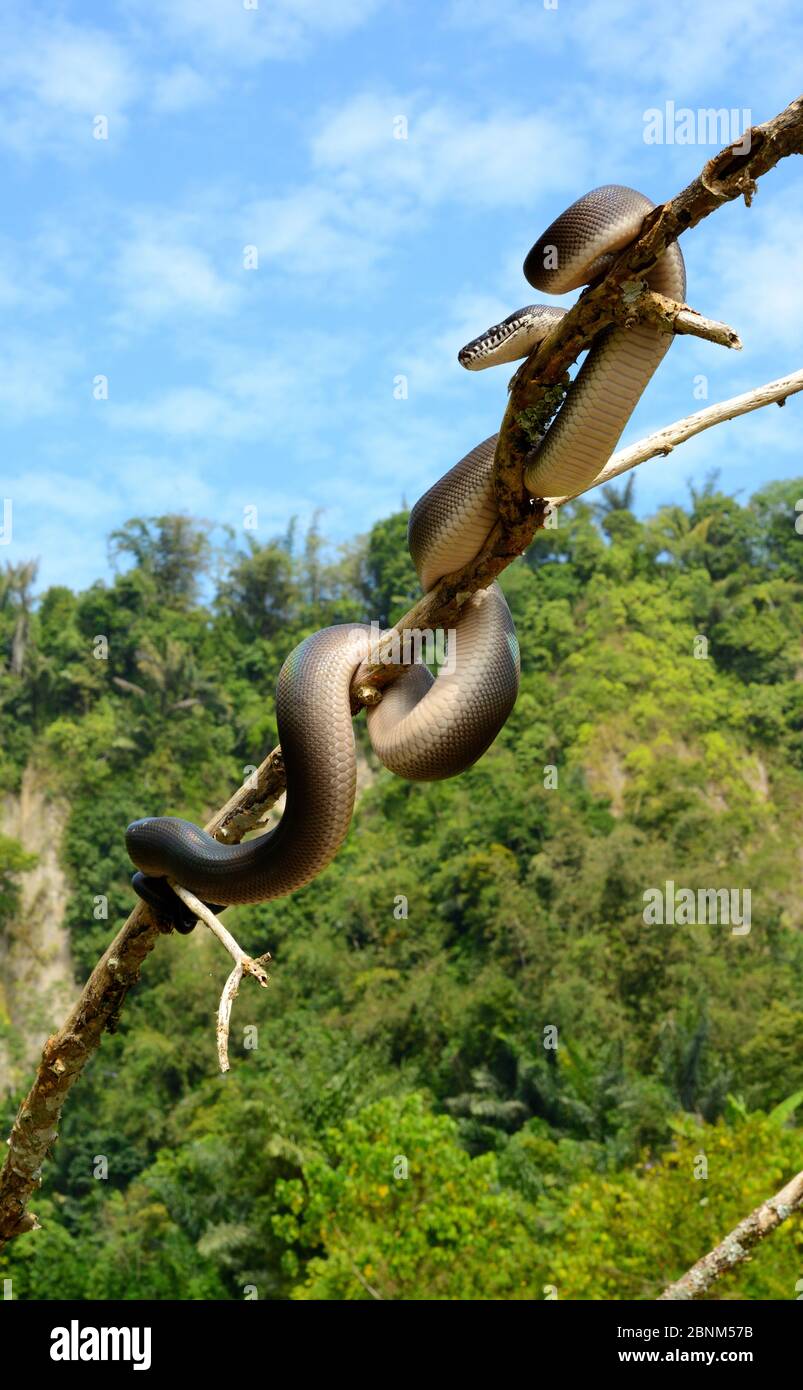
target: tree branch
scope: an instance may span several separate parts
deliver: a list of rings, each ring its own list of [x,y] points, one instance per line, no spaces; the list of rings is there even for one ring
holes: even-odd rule
[[[546,499],[528,499],[523,484],[524,462],[535,434],[543,432],[564,399],[568,367],[598,334],[624,313],[628,294],[632,316],[633,283],[641,280],[669,243],[724,203],[743,195],[748,206],[756,189],[756,180],[788,154],[803,152],[803,97],[770,121],[751,130],[749,139],[718,153],[684,192],[647,215],[640,237],[618,257],[602,282],[585,293],[515,376],[499,436],[494,469],[499,518],[476,559],[455,574],[445,576],[396,627],[441,627],[451,625],[472,593],[488,584],[528,546],[551,509]],[[137,981],[142,961],[169,926],[139,902],[93,971],[64,1026],[45,1043],[38,1073],[14,1123],[0,1179],[0,1249],[10,1238],[36,1226],[35,1217],[27,1213],[27,1203],[41,1181],[41,1169],[55,1141],[62,1108],[70,1089],[99,1044],[103,1030],[113,1031],[129,988]],[[262,763],[255,778],[250,778],[207,823],[207,830],[225,843],[237,843],[259,820],[286,785],[280,749],[275,749]],[[377,698],[375,692],[397,672],[383,665],[369,672],[358,671],[353,687],[355,708]],[[634,315],[650,312],[644,302]]]
[[[803,390],[803,369],[734,397],[724,400],[662,428],[649,436],[613,454],[607,464],[583,492],[589,491],[607,482],[641,463],[659,455],[666,456],[679,444],[715,425],[751,412],[774,402],[782,407],[788,397]],[[572,499],[568,496],[550,499],[554,506],[560,506]]]
[[[0,1251],[10,1238],[37,1227],[36,1217],[26,1211],[28,1202],[40,1184],[42,1167],[56,1142],[58,1123],[68,1093],[97,1047],[104,1031],[114,1032],[129,989],[138,981],[141,964],[161,936],[173,930],[169,921],[161,919],[143,901],[138,903],[92,972],[64,1025],[46,1041],[35,1081],[22,1104],[8,1140],[8,1153],[0,1175]],[[217,836],[228,812],[242,799],[242,787],[206,825],[207,832]]]
[[[235,964],[225,984],[220,1000],[216,1035],[220,1068],[223,1073],[229,1071],[228,1044],[232,1006],[237,995],[242,978],[245,973],[253,975],[262,987],[267,987],[269,980],[264,964],[272,958],[269,952],[256,959],[245,953],[228,930],[203,902],[188,890],[170,879],[170,886],[185,904],[214,934],[233,958]]]
[[[740,350],[743,345],[737,333],[726,324],[707,318],[686,304],[681,304],[645,286],[639,281],[631,284],[626,282],[619,297],[611,307],[616,324],[631,329],[637,322],[647,323],[665,332],[695,336],[728,348]]]
[[[662,1292],[657,1301],[678,1301],[699,1298],[722,1275],[747,1259],[755,1246],[795,1212],[803,1209],[803,1171],[801,1171],[777,1194],[757,1208],[734,1228],[715,1249],[701,1259],[677,1281],[672,1283]]]

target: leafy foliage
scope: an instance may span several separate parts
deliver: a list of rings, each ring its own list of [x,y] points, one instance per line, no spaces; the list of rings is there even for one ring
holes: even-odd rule
[[[244,987],[236,1006],[232,1074],[216,1077],[212,1017],[225,962],[201,932],[160,942],[120,1020],[70,1100],[43,1202],[45,1228],[1,1256],[24,1297],[241,1297],[248,1286],[268,1298],[541,1298],[652,1298],[800,1166],[801,923],[797,880],[803,813],[803,539],[794,528],[803,479],[771,485],[743,506],[709,480],[688,502],[639,521],[629,487],[569,508],[502,579],[519,629],[524,664],[521,697],[493,749],[463,777],[439,785],[405,783],[374,767],[358,720],[358,745],[371,770],[348,841],[327,873],[289,900],[231,911],[233,930],[249,949],[272,951],[276,965],[267,995]],[[113,541],[127,569],[79,595],[58,587],[33,600],[34,572],[17,568],[0,586],[0,785],[13,788],[30,759],[47,759],[73,809],[64,840],[73,957],[84,975],[107,942],[111,923],[93,920],[95,894],[120,918],[131,903],[122,833],[128,819],[164,811],[202,821],[276,739],[271,690],[291,646],[322,624],[396,617],[416,591],[399,514],[332,559],[318,531],[213,551],[202,527],[182,517],[131,521]],[[671,881],[679,886],[751,890],[751,922],[743,934],[724,923],[646,925],[643,893]],[[793,1298],[800,1261],[800,1224],[790,1223],[713,1292],[716,1297]],[[23,860],[0,841],[0,910],[9,911]]]

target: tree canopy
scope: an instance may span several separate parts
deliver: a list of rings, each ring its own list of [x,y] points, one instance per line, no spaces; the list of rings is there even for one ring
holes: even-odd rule
[[[803,799],[803,538],[796,529],[803,478],[770,485],[745,502],[724,494],[713,477],[687,500],[640,520],[630,487],[566,507],[502,579],[520,636],[523,670],[521,697],[496,744],[468,774],[443,784],[408,784],[373,766],[360,719],[354,729],[370,772],[346,846],[322,877],[290,899],[231,911],[232,928],[246,949],[275,956],[270,990],[241,989],[231,1038],[232,1073],[216,1076],[212,1017],[224,961],[204,931],[163,941],[69,1104],[39,1210],[45,1229],[12,1244],[0,1259],[27,1298],[241,1297],[247,1284],[267,1298],[652,1298],[800,1166],[801,921],[797,880]],[[398,513],[336,556],[315,530],[213,549],[204,525],[184,517],[136,518],[113,537],[121,569],[80,594],[54,587],[33,599],[34,572],[7,571],[0,585],[0,779],[13,793],[26,766],[41,767],[71,806],[62,853],[72,888],[66,914],[78,977],[85,977],[132,901],[122,830],[135,816],[175,813],[201,822],[276,740],[272,689],[293,644],[325,623],[393,619],[418,590]],[[751,890],[751,927],[644,923],[644,891],[671,881],[680,886]],[[788,1223],[711,1292],[715,1297],[793,1298],[803,1244],[800,1223]],[[27,862],[13,842],[0,839],[0,945]],[[93,917],[97,894],[109,897],[109,921]],[[20,1096],[5,1099],[8,1125]]]

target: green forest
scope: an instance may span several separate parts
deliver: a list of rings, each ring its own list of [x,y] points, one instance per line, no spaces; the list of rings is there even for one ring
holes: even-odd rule
[[[801,1166],[803,975],[800,890],[803,813],[803,536],[796,527],[803,478],[768,485],[748,501],[725,494],[714,476],[679,503],[640,520],[630,484],[567,506],[501,578],[521,639],[523,675],[519,701],[494,747],[465,775],[444,783],[410,784],[375,766],[358,718],[362,787],[347,844],[321,878],[288,899],[228,910],[225,920],[247,951],[273,953],[268,990],[245,980],[234,1008],[230,1073],[218,1074],[214,1015],[230,962],[205,929],[163,936],[118,1021],[72,1093],[35,1208],[43,1229],[10,1243],[0,1261],[19,1299],[653,1299]],[[70,888],[66,914],[77,990],[134,904],[123,829],[135,817],[174,813],[201,824],[277,741],[272,692],[283,659],[305,635],[337,621],[394,621],[419,594],[400,512],[344,548],[329,546],[319,524],[278,538],[236,537],[181,514],[133,520],[109,538],[114,578],[76,594],[64,586],[37,591],[36,564],[7,566],[0,577],[0,791],[12,795],[31,766],[69,807],[60,855]],[[791,1219],[710,1290],[709,1298],[794,1299],[803,1268],[803,1226]],[[646,891],[677,887],[750,890],[750,927],[643,920]],[[31,856],[10,837],[0,838],[0,940],[13,929]],[[0,989],[0,1039],[18,1056],[24,1032]],[[24,1082],[0,1101],[5,1134],[27,1088]],[[95,917],[98,896],[108,898],[108,920]]]

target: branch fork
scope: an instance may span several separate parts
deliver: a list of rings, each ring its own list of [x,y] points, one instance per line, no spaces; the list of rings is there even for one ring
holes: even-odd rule
[[[235,964],[224,986],[219,1005],[216,1035],[220,1069],[223,1074],[229,1070],[228,1047],[232,1007],[244,974],[251,974],[264,989],[269,985],[269,977],[263,965],[272,959],[269,952],[255,959],[245,953],[218,917],[195,895],[174,881],[169,880],[170,887],[185,904],[213,933],[231,956]]]

